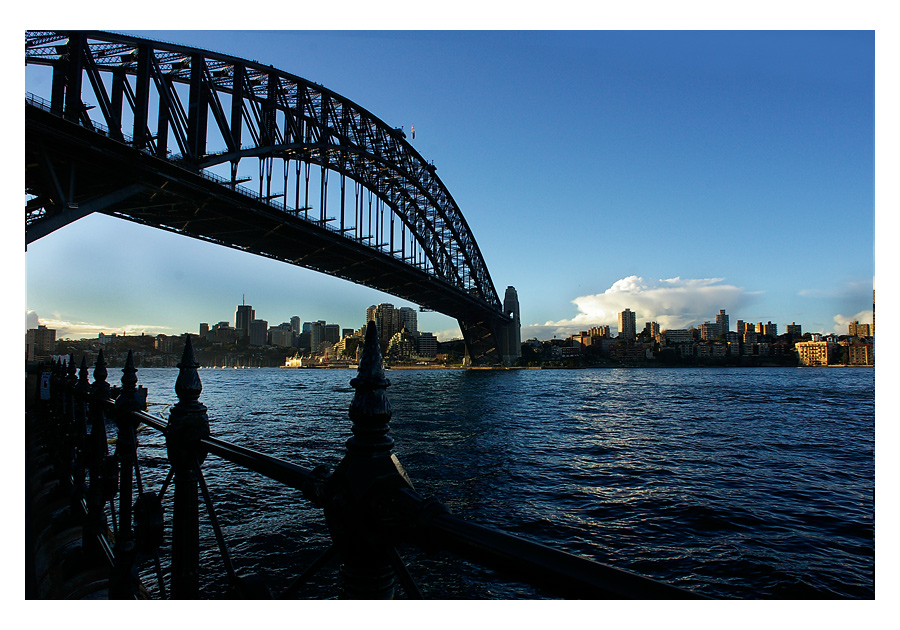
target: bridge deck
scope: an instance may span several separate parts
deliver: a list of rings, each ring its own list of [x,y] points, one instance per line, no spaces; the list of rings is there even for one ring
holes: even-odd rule
[[[73,217],[82,216],[93,208],[110,215],[312,269],[382,291],[461,320],[485,320],[487,306],[484,301],[384,252],[342,236],[340,230],[283,211],[262,201],[233,190],[176,164],[136,150],[37,107],[26,105],[26,189],[44,175],[40,148],[53,145],[55,172],[78,171],[77,206],[69,209]],[[487,313],[493,319],[502,319],[502,313]],[[83,159],[86,151],[93,157],[90,161]],[[63,225],[67,218],[56,217]]]

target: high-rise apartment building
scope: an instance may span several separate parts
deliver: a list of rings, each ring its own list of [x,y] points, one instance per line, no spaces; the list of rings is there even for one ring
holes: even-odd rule
[[[37,357],[48,356],[55,352],[56,340],[56,329],[49,329],[43,325],[38,325],[37,329],[30,329],[26,331],[26,360],[33,360]]]
[[[725,309],[721,309],[716,317],[716,323],[719,328],[719,336],[723,336],[730,330],[729,323],[729,317],[726,313]]]
[[[386,348],[390,340],[400,329],[400,315],[399,310],[395,308],[393,304],[383,303],[376,306],[370,306],[367,310],[367,321],[375,321],[379,334],[379,338],[383,348]]]
[[[401,307],[398,312],[399,322],[399,330],[405,329],[411,333],[418,333],[417,322],[417,312],[415,309],[408,307]]]
[[[625,310],[619,313],[618,318],[619,335],[626,339],[633,340],[636,335],[636,324],[635,313],[626,308]]]

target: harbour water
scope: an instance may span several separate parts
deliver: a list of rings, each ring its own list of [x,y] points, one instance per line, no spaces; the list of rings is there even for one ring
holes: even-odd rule
[[[873,369],[723,369],[702,368],[485,371],[389,370],[395,452],[421,494],[436,497],[464,518],[715,598],[789,599],[874,597],[874,478],[875,402]],[[340,461],[351,424],[346,413],[353,395],[350,370],[201,370],[202,401],[209,409],[212,435],[311,468],[323,463],[332,469]],[[210,455],[202,466],[237,572],[262,574],[277,595],[330,544],[323,516],[298,493]],[[543,598],[549,595],[444,554],[400,550],[426,599]],[[143,482],[148,489],[158,489],[168,470],[162,437],[148,428],[139,432]],[[167,417],[167,406],[174,403],[175,369],[141,369],[139,383],[149,389],[150,412]],[[202,527],[204,597],[223,597],[226,576],[211,527]],[[331,567],[300,593],[300,597],[323,598],[337,596],[336,571]]]

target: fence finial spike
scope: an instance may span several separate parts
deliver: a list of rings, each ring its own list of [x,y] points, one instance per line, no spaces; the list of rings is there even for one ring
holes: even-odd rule
[[[198,372],[199,363],[196,362],[191,339],[191,335],[186,335],[186,339],[181,361],[177,365],[179,372],[175,385],[175,391],[180,401],[187,403],[197,401],[202,391],[202,384]]]
[[[123,374],[121,381],[124,390],[132,390],[136,389],[136,384],[138,380],[137,375],[137,369],[135,368],[133,356],[133,351],[129,349],[124,368],[123,369]]]

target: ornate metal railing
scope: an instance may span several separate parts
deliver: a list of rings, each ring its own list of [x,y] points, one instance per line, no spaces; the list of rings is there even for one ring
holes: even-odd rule
[[[353,434],[346,444],[346,455],[331,474],[323,465],[313,470],[212,437],[206,407],[199,401],[202,389],[191,341],[188,335],[174,388],[178,399],[171,409],[167,421],[146,413],[137,384],[137,371],[130,351],[116,392],[107,382],[107,365],[101,350],[89,385],[85,358],[76,374],[74,356],[52,365],[44,397],[30,414],[29,435],[45,462],[52,462],[53,494],[62,509],[36,508],[35,496],[26,508],[26,520],[54,519],[66,522],[56,529],[80,527],[81,539],[75,562],[84,582],[101,577],[109,598],[126,599],[148,596],[139,576],[145,566],[155,570],[160,598],[198,599],[202,580],[200,554],[201,502],[205,505],[228,578],[228,594],[242,598],[273,598],[273,587],[253,577],[241,577],[234,568],[202,468],[207,455],[217,456],[300,491],[312,505],[323,510],[332,544],[291,583],[282,585],[277,598],[295,597],[323,566],[340,559],[342,598],[391,598],[399,585],[410,599],[422,597],[396,549],[401,545],[445,551],[562,597],[664,599],[698,597],[683,590],[458,518],[439,502],[417,494],[392,450],[393,441],[388,432],[391,414],[376,327],[372,321],[369,326],[357,377],[350,381],[355,393],[349,411]],[[140,423],[164,434],[170,470],[158,490],[145,488],[140,472],[137,432]],[[28,539],[31,582],[53,579],[52,563],[65,564],[62,558],[51,558],[43,533]],[[166,536],[171,536],[169,583],[164,580],[160,548]],[[70,597],[74,589],[32,588],[33,597]],[[107,420],[113,421],[117,430],[114,455],[108,452]],[[167,525],[162,498],[172,489],[172,515]],[[71,571],[56,580],[71,579]]]

